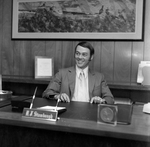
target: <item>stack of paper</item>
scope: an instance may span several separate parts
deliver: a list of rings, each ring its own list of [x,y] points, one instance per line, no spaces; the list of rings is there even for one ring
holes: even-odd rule
[[[146,103],[148,104],[144,104],[143,108],[143,112],[148,113],[150,113],[150,103]]]
[[[150,85],[150,61],[141,61],[141,63],[139,65],[137,79],[137,83],[139,83],[143,85]]]
[[[53,111],[58,110],[56,111],[66,110],[66,107],[62,107],[50,106],[45,106],[37,108],[38,109],[40,109],[49,111]]]

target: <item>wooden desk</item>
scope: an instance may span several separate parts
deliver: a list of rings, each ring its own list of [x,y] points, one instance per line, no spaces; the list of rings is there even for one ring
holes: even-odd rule
[[[142,113],[143,105],[134,105],[133,110],[132,121],[130,125],[122,125],[112,126],[103,124],[99,124],[96,122],[97,118],[97,104],[92,104],[80,102],[72,102],[70,103],[60,103],[59,106],[67,106],[67,111],[59,115],[60,119],[56,122],[51,122],[42,120],[34,120],[28,119],[24,120],[21,116],[21,113],[17,113],[11,112],[11,105],[0,108],[0,117],[1,131],[5,131],[4,128],[9,131],[10,130],[9,134],[13,134],[17,130],[17,135],[21,130],[29,135],[25,130],[27,130],[34,136],[38,134],[37,131],[38,130],[46,131],[47,135],[51,132],[55,135],[53,136],[60,138],[59,142],[62,142],[61,138],[65,136],[62,135],[67,135],[72,141],[75,135],[76,139],[81,141],[80,138],[83,140],[89,142],[90,140],[86,140],[87,136],[91,138],[92,145],[96,145],[101,142],[100,139],[105,140],[108,144],[113,144],[114,140],[118,141],[120,139],[120,144],[124,142],[128,142],[128,146],[138,143],[138,145],[142,147],[146,145],[146,146],[150,144],[150,115]],[[34,103],[34,107],[36,107],[53,104],[48,100],[40,98],[36,98]],[[83,139],[83,134],[86,138]],[[26,137],[31,141],[30,138]],[[16,137],[19,139],[19,136]],[[3,136],[4,138],[4,133]],[[66,140],[67,142],[67,137]]]

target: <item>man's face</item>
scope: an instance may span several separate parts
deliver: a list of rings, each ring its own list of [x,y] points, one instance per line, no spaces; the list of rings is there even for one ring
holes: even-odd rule
[[[77,46],[75,54],[75,58],[76,64],[78,67],[83,69],[87,67],[88,66],[90,61],[91,61],[93,57],[94,56],[90,57],[90,50],[87,48],[85,48],[81,46]]]

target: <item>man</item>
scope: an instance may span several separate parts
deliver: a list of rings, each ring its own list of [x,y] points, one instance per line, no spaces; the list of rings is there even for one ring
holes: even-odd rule
[[[43,97],[46,98],[53,98],[58,99],[64,102],[76,101],[80,101],[94,103],[103,103],[112,104],[114,103],[114,99],[108,87],[104,78],[103,74],[100,73],[89,69],[89,64],[91,60],[93,60],[94,53],[94,49],[90,43],[88,42],[81,42],[76,45],[75,50],[74,56],[76,64],[74,67],[66,68],[67,69],[62,69],[57,73],[49,84],[47,88],[43,93]]]

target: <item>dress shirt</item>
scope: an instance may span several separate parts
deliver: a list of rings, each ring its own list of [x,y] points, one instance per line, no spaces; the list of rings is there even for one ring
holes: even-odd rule
[[[79,68],[76,66],[76,77],[75,88],[74,95],[72,99],[72,101],[78,101],[89,102],[89,90],[88,86],[89,88],[88,83],[88,67],[87,67],[83,70]],[[80,77],[80,73],[83,72],[84,74],[85,82],[84,80],[84,85],[83,89],[81,89],[80,84],[81,80]],[[80,94],[80,90],[82,93],[83,94]]]

